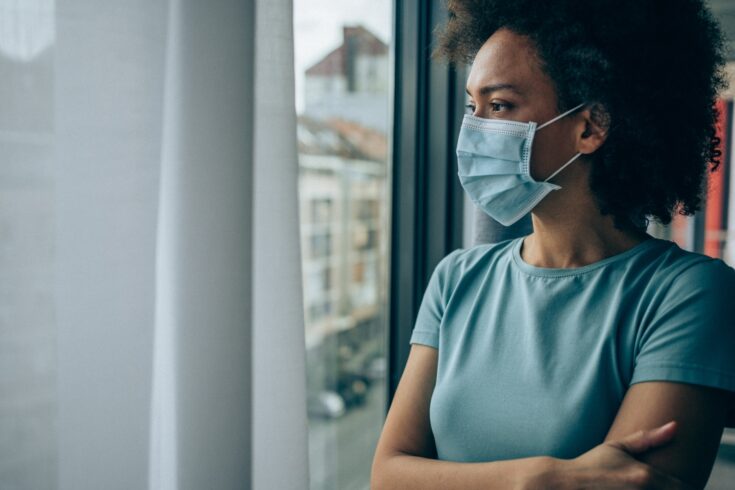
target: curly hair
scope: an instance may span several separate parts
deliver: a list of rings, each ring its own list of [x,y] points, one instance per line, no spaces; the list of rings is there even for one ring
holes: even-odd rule
[[[650,216],[665,225],[671,222],[672,214],[692,215],[701,208],[708,167],[714,172],[719,167],[721,154],[715,128],[719,113],[715,104],[719,91],[728,87],[724,66],[727,58],[727,40],[723,31],[702,0],[596,0],[588,3],[574,0],[448,0],[449,20],[439,31],[433,57],[458,65],[471,63],[481,46],[498,29],[505,28],[529,38],[536,48],[542,69],[552,80],[556,91],[558,111],[562,112],[581,102],[594,103],[592,117],[608,128],[608,138],[592,156],[589,184],[603,215],[612,214],[617,228],[636,223],[647,223]]]

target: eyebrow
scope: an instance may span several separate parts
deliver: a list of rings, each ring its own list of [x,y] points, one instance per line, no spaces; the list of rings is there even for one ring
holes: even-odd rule
[[[498,90],[507,89],[515,92],[520,95],[524,94],[518,89],[518,88],[511,84],[504,83],[502,84],[488,85],[480,88],[479,93],[480,96],[484,96]],[[470,88],[466,88],[466,93],[471,96],[469,89]]]

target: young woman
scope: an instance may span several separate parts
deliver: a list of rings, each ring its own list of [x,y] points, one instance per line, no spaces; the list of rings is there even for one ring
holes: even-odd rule
[[[619,488],[702,488],[710,475],[735,387],[735,271],[722,261],[680,249],[675,243],[646,234],[649,217],[667,225],[675,212],[691,214],[700,208],[707,171],[720,163],[715,129],[717,93],[725,87],[723,33],[701,0],[458,0],[449,2],[450,17],[436,52],[454,62],[472,62],[467,84],[470,103],[457,142],[458,178],[475,204],[506,226],[532,211],[533,233],[521,238],[456,250],[444,258],[433,272],[416,320],[408,361],[391,406],[374,456],[372,489]]]

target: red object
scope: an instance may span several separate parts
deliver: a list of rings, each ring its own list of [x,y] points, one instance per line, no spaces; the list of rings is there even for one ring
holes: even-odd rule
[[[717,99],[716,106],[720,114],[716,125],[716,134],[720,141],[719,148],[721,152],[720,159],[720,165],[714,173],[708,171],[708,182],[705,215],[705,228],[704,253],[715,258],[721,258],[726,224],[724,222],[724,207],[725,203],[724,192],[725,167],[730,165],[727,143],[727,137],[729,114],[730,107],[725,99]]]

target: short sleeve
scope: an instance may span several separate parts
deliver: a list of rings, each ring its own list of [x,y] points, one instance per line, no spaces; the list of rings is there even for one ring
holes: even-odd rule
[[[679,273],[668,288],[653,318],[640,336],[631,384],[644,381],[664,380],[709,386],[735,392],[735,282],[735,270],[719,259],[710,259],[696,263]]]
[[[416,343],[430,346],[438,349],[439,343],[439,329],[444,312],[448,276],[451,272],[453,258],[463,249],[457,249],[446,256],[439,262],[433,271],[421,302],[409,343],[412,344]]]

